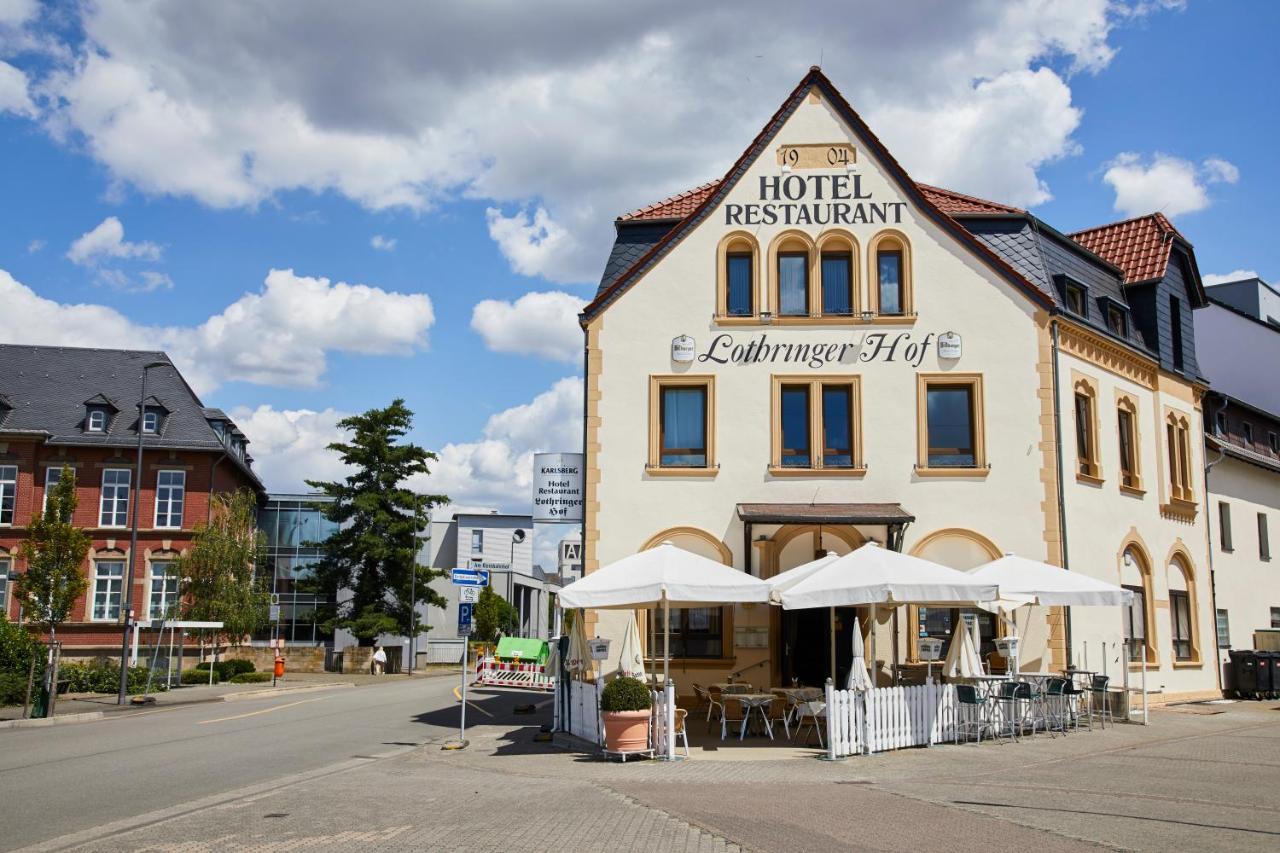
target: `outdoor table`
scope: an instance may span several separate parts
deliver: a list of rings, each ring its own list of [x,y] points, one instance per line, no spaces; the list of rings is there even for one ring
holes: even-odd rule
[[[754,688],[751,684],[747,683],[714,683],[709,686],[712,688],[718,690],[724,695],[747,693],[752,692]]]
[[[772,741],[773,737],[771,725],[766,710],[776,697],[773,693],[744,693],[723,694],[725,699],[740,702],[744,709],[744,715],[741,726],[739,739],[742,740],[745,736],[753,711],[758,711],[764,730]]]
[[[992,675],[984,674],[975,676],[960,676],[950,677],[948,681],[959,683],[972,683],[982,691],[985,696],[989,698],[994,696],[996,687],[1000,683],[1010,680],[1007,675]]]
[[[771,688],[771,693],[785,699],[787,703],[787,708],[784,720],[784,727],[788,728],[788,735],[791,720],[796,708],[804,702],[822,700],[825,696],[824,689],[813,687],[782,687],[780,688]]]

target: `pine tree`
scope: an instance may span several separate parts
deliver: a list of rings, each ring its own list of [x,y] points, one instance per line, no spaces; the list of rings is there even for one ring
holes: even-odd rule
[[[26,539],[19,545],[19,552],[26,562],[27,571],[19,576],[15,584],[15,594],[22,603],[28,618],[48,631],[55,638],[57,626],[67,620],[72,607],[88,588],[88,579],[82,570],[91,542],[87,534],[72,525],[77,502],[73,469],[64,466],[57,484],[48,495],[44,512],[32,521]]]
[[[402,440],[412,427],[412,413],[399,398],[388,407],[345,418],[338,425],[350,434],[350,440],[329,445],[353,471],[344,480],[335,482],[307,481],[334,500],[324,506],[327,518],[340,526],[320,547],[323,555],[316,568],[316,586],[332,604],[321,615],[327,629],[346,628],[367,646],[381,633],[410,634],[412,616],[411,587],[418,603],[445,608],[445,599],[429,587],[431,581],[446,574],[416,562],[422,539],[418,533],[435,506],[449,502],[445,495],[418,495],[403,486],[410,476],[430,474],[428,463],[438,459],[434,453]],[[351,590],[351,597],[337,603],[339,590]],[[419,633],[429,627],[418,620]]]
[[[269,594],[254,573],[263,556],[265,540],[255,523],[256,496],[248,490],[240,490],[234,493],[213,495],[210,521],[197,526],[189,549],[176,563],[183,600],[181,609],[186,619],[198,621],[219,621],[223,622],[222,635],[235,645],[267,623]]]

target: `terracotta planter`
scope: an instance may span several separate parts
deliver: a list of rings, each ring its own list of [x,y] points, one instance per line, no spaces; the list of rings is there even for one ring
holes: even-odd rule
[[[651,710],[647,709],[638,711],[612,712],[603,712],[603,718],[605,733],[605,749],[610,752],[639,752],[648,750],[648,732]]]

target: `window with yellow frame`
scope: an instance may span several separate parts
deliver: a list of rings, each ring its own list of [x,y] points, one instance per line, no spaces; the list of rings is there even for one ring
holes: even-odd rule
[[[851,375],[814,377],[810,376],[772,376],[772,415],[770,472],[776,475],[823,474],[852,476],[865,473],[862,443],[861,400],[861,376]]]

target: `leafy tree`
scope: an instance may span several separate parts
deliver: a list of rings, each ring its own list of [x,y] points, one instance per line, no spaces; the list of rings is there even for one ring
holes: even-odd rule
[[[518,614],[517,609],[495,592],[492,588],[487,586],[482,589],[473,611],[474,639],[486,642],[495,641],[499,632],[505,635],[513,635],[518,627]]]
[[[239,490],[232,494],[213,494],[211,521],[197,525],[189,551],[175,562],[182,585],[184,618],[199,621],[220,621],[224,623],[222,635],[234,646],[268,622],[269,593],[255,576],[255,569],[265,549],[265,541],[255,522],[256,496],[248,490]]]
[[[26,539],[19,545],[19,552],[26,562],[28,570],[19,576],[15,584],[15,594],[22,603],[28,618],[48,631],[51,637],[56,637],[57,626],[67,620],[72,607],[88,588],[88,578],[82,570],[91,542],[89,536],[71,524],[77,504],[73,469],[64,466],[59,481],[49,494],[44,512],[32,521]]]
[[[316,583],[329,601],[337,601],[338,590],[352,590],[351,598],[331,606],[324,613],[326,629],[343,628],[352,632],[363,645],[370,645],[380,633],[410,633],[412,616],[411,589],[416,602],[443,608],[446,601],[428,585],[445,573],[417,563],[421,542],[418,531],[434,506],[449,502],[445,495],[416,495],[402,485],[412,476],[430,474],[428,463],[438,459],[434,453],[403,440],[412,425],[412,413],[399,398],[388,407],[345,418],[338,425],[350,434],[349,440],[328,445],[352,471],[344,480],[333,482],[307,481],[334,500],[324,506],[326,517],[340,528],[320,545],[323,556],[316,568]],[[429,627],[418,620],[419,632]]]

